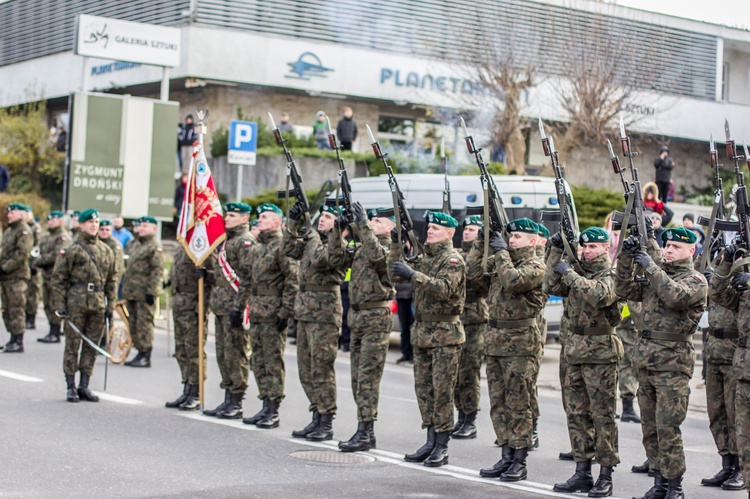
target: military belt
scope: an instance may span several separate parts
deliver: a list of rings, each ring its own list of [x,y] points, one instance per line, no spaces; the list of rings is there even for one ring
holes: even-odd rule
[[[502,320],[490,319],[489,322],[490,327],[501,329],[514,329],[533,326],[537,323],[537,318],[527,318],[529,319],[513,320]]]
[[[268,296],[281,297],[284,291],[277,289],[252,289],[252,295],[257,296]]]
[[[739,330],[733,330],[709,328],[708,333],[719,339],[732,339],[739,338]]]
[[[465,303],[477,302],[484,297],[480,294],[475,292],[473,293],[467,293],[465,299]]]
[[[251,318],[250,321],[252,323],[261,324],[276,323],[277,318]]]
[[[460,315],[434,314],[415,314],[415,322],[442,322],[455,323],[460,321]]]
[[[615,327],[604,326],[594,327],[574,326],[573,332],[578,335],[611,335],[615,334]]]
[[[304,284],[300,286],[300,292],[335,292],[340,290],[340,285],[316,285]]]
[[[665,332],[659,331],[653,331],[645,330],[641,332],[641,338],[649,340],[655,340],[678,341],[687,342],[692,341],[692,333],[685,334]]]
[[[359,312],[360,311],[375,309],[382,308],[389,308],[389,301],[377,301],[375,302],[367,302],[359,304],[351,304],[351,308],[355,311]]]
[[[741,347],[746,348],[747,348],[748,338],[749,337],[740,337],[738,345]]]
[[[96,286],[95,283],[71,283],[71,287],[74,288],[80,288],[85,289],[89,292],[102,292],[104,291],[104,287],[100,286]]]
[[[187,294],[194,294],[198,293],[198,291],[197,287],[193,288],[192,287],[186,288],[182,288],[175,286],[173,291],[176,294],[182,293]]]

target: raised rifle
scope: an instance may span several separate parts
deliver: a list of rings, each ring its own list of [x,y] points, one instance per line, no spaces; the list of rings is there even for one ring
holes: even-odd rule
[[[308,233],[311,228],[310,208],[310,204],[302,184],[302,179],[299,173],[294,160],[290,152],[286,146],[287,139],[284,139],[280,131],[276,125],[271,113],[269,111],[268,115],[276,143],[282,147],[287,162],[286,173],[286,189],[277,191],[277,198],[286,200],[287,211],[290,207],[289,202],[289,197],[294,197],[297,203],[301,205],[304,211],[304,220],[300,228],[299,233]],[[299,234],[293,234],[295,236],[300,238]],[[290,191],[290,182],[293,188]]]
[[[328,206],[343,207],[343,211],[342,216],[355,233],[357,232],[352,209],[353,200],[352,199],[351,185],[349,181],[348,174],[343,160],[340,154],[343,146],[339,146],[330,124],[330,119],[326,115],[326,121],[328,132],[328,138],[330,147],[336,152],[337,161],[339,166],[338,175],[338,179],[335,198],[326,198],[325,203]]]
[[[714,203],[710,218],[699,216],[697,223],[702,226],[707,227],[707,235],[709,239],[709,243],[704,247],[699,266],[701,272],[704,273],[709,266],[711,255],[724,247],[724,232],[716,228],[716,221],[726,219],[726,212],[723,185],[723,181],[720,175],[720,170],[723,165],[719,164],[714,142],[712,134],[710,140],[709,154],[710,158],[710,166],[715,172],[714,185],[715,183],[714,198]]]
[[[448,215],[452,215],[451,201],[450,184],[448,177],[449,172],[448,171],[447,159],[445,155],[445,145],[444,140],[442,138],[440,148],[440,156],[441,168],[444,173],[444,186],[443,197],[442,212]]]
[[[417,262],[421,257],[422,253],[422,249],[414,232],[414,226],[409,212],[405,205],[405,199],[402,192],[399,187],[393,170],[387,161],[387,153],[383,153],[379,142],[375,140],[369,125],[365,125],[376,158],[381,160],[387,174],[389,187],[392,194],[393,208],[378,210],[378,217],[395,217],[398,229],[398,242],[404,257],[407,262]],[[404,247],[405,243],[408,243],[408,250]]]

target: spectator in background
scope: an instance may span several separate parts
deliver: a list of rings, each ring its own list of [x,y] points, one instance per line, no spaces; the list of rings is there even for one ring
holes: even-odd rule
[[[0,164],[0,192],[5,192],[9,186],[10,178],[10,174],[8,169],[4,165]]]
[[[413,351],[410,336],[411,327],[413,320],[412,304],[413,290],[413,285],[410,283],[396,283],[395,286],[398,311],[397,311],[401,329],[401,340],[400,345],[402,356],[397,361],[398,364],[405,362],[413,363]]]
[[[675,165],[673,160],[669,155],[669,148],[666,146],[662,146],[658,157],[654,160],[655,174],[655,182],[658,188],[658,194],[660,199],[665,203],[668,201],[668,195],[671,179],[672,171]]]
[[[259,223],[257,219],[250,221],[250,231],[253,236],[257,238],[260,234]]]
[[[315,139],[317,143],[318,149],[330,149],[327,126],[325,118],[325,113],[321,110],[316,113],[316,120],[313,125],[313,134]]]
[[[294,128],[290,121],[289,113],[284,112],[281,116],[281,120],[278,126],[279,131],[286,134],[294,132]]]
[[[619,246],[619,242],[620,230],[613,230],[613,222],[612,218],[615,212],[611,212],[606,216],[603,229],[604,228],[610,236],[610,248],[609,252],[610,258],[614,263],[615,259],[615,255]]]
[[[183,172],[176,187],[174,198],[173,207],[173,213],[175,218],[179,217],[182,207],[185,194],[185,191],[187,187],[188,174]]]
[[[698,238],[696,245],[696,250],[693,256],[693,259],[696,260],[702,252],[706,237],[705,233],[700,226],[695,224],[695,219],[694,214],[690,213],[686,213],[683,218],[683,226],[687,229],[691,230],[697,234]]]
[[[124,220],[121,216],[117,216],[114,218],[113,225],[112,236],[119,241],[124,249],[126,245],[134,236],[128,229],[124,227]]]
[[[183,169],[189,165],[191,161],[192,147],[196,139],[195,128],[192,115],[187,115],[185,119],[185,123],[182,127],[178,137],[181,150],[181,159],[180,164]]]
[[[644,185],[642,192],[644,201],[644,207],[648,210],[654,211],[660,215],[662,219],[662,226],[668,226],[674,216],[674,212],[666,206],[665,201],[660,200],[658,196],[660,190],[655,182],[650,182]]]
[[[661,247],[663,247],[663,242],[661,236],[664,231],[662,220],[662,216],[658,213],[650,210],[646,210],[646,215],[652,220],[654,228],[654,232],[657,244]]]
[[[357,124],[353,117],[353,111],[349,106],[344,108],[343,116],[338,122],[336,130],[336,134],[341,144],[343,150],[352,150],[352,143],[357,140],[358,132]]]

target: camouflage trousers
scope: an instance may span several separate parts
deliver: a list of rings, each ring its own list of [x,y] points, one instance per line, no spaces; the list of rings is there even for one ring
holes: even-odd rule
[[[69,311],[64,330],[65,342],[63,364],[63,370],[66,375],[73,375],[78,371],[89,376],[93,374],[94,366],[97,354],[96,350],[87,344],[67,323],[72,323],[93,342],[98,343],[105,331],[105,323],[104,310],[97,312],[79,312],[74,309]]]
[[[635,329],[629,328],[618,327],[616,331],[622,342],[624,349],[624,355],[619,361],[619,370],[618,379],[620,395],[621,398],[635,398],[638,387],[637,369],[634,365],[635,346],[638,339],[638,334]]]
[[[538,396],[538,389],[537,385],[540,368],[544,353],[544,345],[546,344],[547,332],[547,324],[546,319],[542,316],[538,322],[538,328],[541,333],[540,344],[536,360],[536,369],[533,384],[533,389],[531,393],[531,402],[532,416],[534,420],[538,419],[540,415]]]
[[[620,461],[618,451],[618,427],[615,419],[617,394],[617,363],[607,364],[570,364],[567,368],[568,412],[567,417],[569,434],[575,462],[583,462],[596,458],[601,465],[611,467],[616,466]]]
[[[155,305],[149,305],[145,302],[127,300],[128,320],[128,324],[134,347],[140,352],[150,351],[153,346]]]
[[[738,453],[740,460],[740,464],[745,482],[750,483],[750,380],[738,380],[736,387],[736,420],[737,442]]]
[[[172,312],[174,325],[175,355],[180,370],[182,382],[194,385],[198,385],[200,380],[199,373],[199,358],[198,310],[186,311],[180,311],[173,309]],[[204,314],[204,325],[203,344],[200,348],[204,348],[208,331],[208,314]],[[206,357],[204,352],[203,359],[203,379],[205,382],[206,376]]]
[[[317,410],[320,414],[335,414],[337,409],[336,400],[336,382],[334,366],[338,348],[339,329],[335,324],[311,322],[302,320],[297,320],[297,359],[300,382],[310,403],[309,410],[313,411]]]
[[[52,300],[53,300],[52,281],[51,275],[49,278],[44,277],[43,284],[43,303],[45,314],[50,325],[57,325],[61,324],[61,319],[55,315],[55,309],[54,311]]]
[[[686,468],[684,451],[680,427],[686,416],[690,391],[688,375],[678,372],[664,372],[638,369],[638,401],[641,411],[642,440],[651,469],[660,470],[665,479],[673,479],[684,474]]]
[[[251,352],[250,339],[250,333],[241,327],[232,327],[229,315],[215,315],[215,333],[216,355],[221,377],[221,388],[233,394],[244,393],[248,387],[250,364],[249,357]]]
[[[513,450],[531,447],[533,419],[531,407],[531,395],[536,368],[536,357],[532,356],[514,357],[503,357],[487,355],[486,360],[487,364],[486,369],[491,409],[490,415],[497,438],[500,445],[508,444]]]
[[[41,273],[37,270],[36,275],[32,274],[27,286],[25,310],[26,314],[32,315],[36,315],[41,287],[41,282],[42,278]]]
[[[351,330],[350,343],[351,377],[352,390],[357,409],[357,417],[359,422],[370,422],[377,419],[380,386],[387,354],[393,319],[389,309],[384,308],[356,311],[350,308],[348,314],[347,321]]]
[[[569,390],[567,386],[567,373],[568,367],[567,358],[565,354],[565,342],[561,334],[560,344],[559,367],[559,371],[558,371],[561,388],[561,398],[564,411],[567,415],[569,412]]]
[[[457,409],[466,414],[474,413],[480,410],[480,389],[481,369],[484,353],[484,334],[487,324],[463,324],[466,336],[466,341],[462,347],[458,373],[458,377],[455,389],[455,404]]]
[[[433,426],[436,432],[452,431],[454,424],[454,389],[456,382],[462,346],[457,345],[429,348],[413,348],[415,391],[422,419],[422,428]]]
[[[279,404],[284,397],[285,375],[284,351],[286,343],[286,329],[279,332],[276,327],[274,318],[274,322],[257,322],[251,321],[250,336],[252,351],[251,362],[253,374],[258,388],[258,398],[262,400],[266,397]]]
[[[3,310],[2,314],[5,327],[8,332],[15,336],[22,336],[25,331],[25,313],[27,282],[24,280],[9,280],[0,282]]]
[[[709,427],[720,455],[723,456],[728,454],[737,455],[737,443],[735,429],[735,394],[737,383],[733,365],[729,364],[725,365],[706,362],[706,384],[707,410],[710,422]]]

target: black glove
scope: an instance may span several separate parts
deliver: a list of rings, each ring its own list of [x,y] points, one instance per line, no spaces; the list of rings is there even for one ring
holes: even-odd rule
[[[337,218],[334,222],[334,224],[337,230],[342,231],[346,229],[349,226],[350,222],[347,216],[344,215]]]
[[[653,223],[653,221],[649,216],[645,216],[645,223],[647,235],[648,239],[655,239],[655,231]]]
[[[277,316],[275,324],[277,331],[281,332],[282,331],[287,328],[288,323],[288,319],[285,319]]]
[[[644,268],[648,266],[653,263],[653,259],[643,250],[639,250],[634,257],[634,263]]]
[[[735,275],[732,279],[731,284],[734,290],[738,292],[744,292],[748,290],[748,281],[750,281],[750,274],[743,272]]]
[[[105,310],[105,314],[104,312],[105,318],[106,320],[110,320],[111,321],[113,317],[113,310],[108,308],[106,309]]]
[[[398,241],[399,233],[399,228],[395,227],[391,229],[390,234],[392,243],[396,244],[400,241]]]
[[[60,308],[62,309],[58,309],[55,313],[55,315],[61,318],[67,318],[68,316],[68,310],[65,308]]]
[[[554,247],[558,249],[563,250],[564,248],[564,243],[562,237],[562,236],[559,232],[555,234],[549,239],[550,244]]]
[[[236,310],[232,310],[229,315],[230,319],[230,326],[234,328],[242,327],[243,319],[243,315],[242,311]]]
[[[150,294],[146,294],[145,299],[146,303],[149,305],[154,305],[155,301],[155,299],[154,295]]]
[[[484,227],[480,227],[478,230],[477,236],[476,240],[481,243],[483,243],[485,234]]]
[[[354,202],[351,208],[352,214],[358,223],[362,223],[367,220],[367,212],[363,207],[360,202]]]
[[[637,236],[631,235],[623,241],[622,251],[630,255],[634,256],[640,249],[640,242]]]
[[[508,247],[507,243],[502,236],[499,231],[494,231],[490,238],[489,245],[494,252],[496,253],[502,250],[506,250]]]
[[[739,249],[738,245],[733,243],[729,245],[724,248],[723,260],[730,263],[734,261],[736,253]]]
[[[410,281],[415,272],[410,266],[403,262],[399,261],[393,263],[392,268],[392,273],[396,276],[404,279],[405,280]]]
[[[196,280],[200,280],[201,278],[205,278],[207,274],[206,268],[204,267],[196,267],[195,270],[195,276]]]
[[[712,271],[708,270],[704,273],[704,277],[706,278],[706,281],[710,283],[711,280],[714,274]]]
[[[1,266],[0,268],[0,277],[4,276],[5,274],[6,276],[6,273],[2,268]]]
[[[553,270],[554,270],[554,273],[561,276],[565,274],[566,271],[572,268],[572,266],[567,262],[563,261],[559,261],[555,266]]]
[[[305,211],[301,204],[295,203],[289,210],[288,214],[288,218],[295,221],[300,220],[303,216]]]
[[[165,289],[171,285],[171,281],[169,280],[163,280],[162,283],[162,289]]]
[[[31,267],[31,274],[32,276],[36,276],[38,272],[37,268],[35,267]]]

